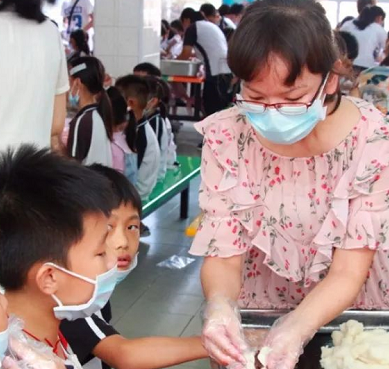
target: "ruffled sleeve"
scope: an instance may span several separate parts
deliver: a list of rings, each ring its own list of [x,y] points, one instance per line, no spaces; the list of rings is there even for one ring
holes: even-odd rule
[[[237,218],[235,211],[237,202],[243,204],[251,201],[251,195],[238,190],[241,174],[236,136],[230,121],[237,118],[230,110],[211,116],[195,127],[204,135],[204,144],[202,154],[202,162],[201,171],[202,181],[199,193],[199,203],[204,215],[189,253],[200,256],[216,256],[226,258],[245,253],[250,245],[250,241],[241,223]]]

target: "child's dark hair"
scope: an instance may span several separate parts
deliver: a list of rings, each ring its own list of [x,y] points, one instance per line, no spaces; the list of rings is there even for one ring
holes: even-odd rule
[[[365,7],[369,6],[373,6],[375,2],[373,1],[375,0],[357,0],[357,5],[358,13],[361,13]]]
[[[46,18],[41,9],[41,5],[42,1],[40,0],[2,0],[0,3],[0,11],[8,10],[12,10],[16,13],[21,17],[27,19],[36,21],[39,23],[45,22]],[[49,1],[52,3],[54,1]]]
[[[217,15],[217,11],[214,5],[209,3],[204,3],[200,8],[200,12],[207,18],[211,17],[215,17]]]
[[[142,202],[140,197],[136,189],[132,183],[122,174],[114,169],[98,164],[94,164],[88,167],[98,173],[106,177],[109,181],[111,185],[114,194],[115,200],[115,204],[114,208],[118,208],[120,205],[125,204],[123,205],[131,204],[138,212],[140,219],[142,215]]]
[[[225,4],[224,4],[220,6],[218,10],[220,15],[221,16],[223,17],[227,15],[231,14],[231,9],[229,5]]]
[[[184,32],[183,25],[182,27],[182,22],[179,20],[175,20],[171,22],[170,26],[175,29],[179,31],[180,32]]]
[[[341,31],[337,32],[335,32],[335,38],[337,42],[341,54],[347,56],[348,59],[352,61],[353,60],[357,58],[359,50],[359,47],[357,39],[351,34],[347,32]]]
[[[242,4],[233,3],[235,4],[231,5],[230,12],[230,14],[237,15],[241,15],[245,10],[244,5]]]
[[[0,152],[0,284],[7,290],[13,291],[21,289],[25,285],[29,270],[33,265],[39,262],[54,262],[66,267],[68,263],[68,250],[76,243],[81,240],[84,234],[84,216],[90,214],[103,214],[108,217],[114,205],[114,197],[109,183],[106,178],[89,170],[76,162],[51,153],[47,150],[39,150],[27,144],[15,150],[9,150]]]
[[[321,73],[323,77],[332,70],[338,57],[337,49],[334,43],[332,30],[323,7],[314,0],[262,0],[254,3],[248,7],[238,27],[230,41],[228,55],[228,63],[232,71],[236,76],[245,81],[252,81],[267,64],[273,55],[278,55],[289,64],[289,73],[285,82],[288,86],[293,84],[306,65],[311,73]]]
[[[148,77],[144,77],[148,85],[149,89],[149,99],[153,98],[157,98],[159,102],[158,107],[160,111],[162,118],[166,118],[168,111],[168,105],[170,98],[170,90],[167,84],[162,80],[156,77],[150,76],[146,76]]]
[[[111,102],[104,88],[105,72],[105,68],[98,58],[90,56],[85,56],[70,61],[69,63],[71,67],[70,74],[72,78],[79,78],[82,84],[88,89],[90,93],[97,96],[98,104],[98,111],[103,120],[108,138],[112,141],[113,129],[113,120]],[[73,72],[71,70],[80,65],[80,70]],[[81,68],[84,64],[86,68]]]
[[[145,63],[141,63],[135,66],[133,70],[134,73],[139,72],[143,72],[147,74],[148,75],[159,77],[162,75],[160,69],[154,65],[150,63],[144,62]]]
[[[362,11],[358,18],[353,21],[356,26],[359,30],[363,30],[367,28],[369,26],[374,23],[377,17],[382,16],[384,19],[386,15],[382,8],[381,8],[377,6],[366,6]]]
[[[121,91],[127,101],[130,98],[136,98],[143,109],[145,109],[147,105],[149,98],[149,88],[148,84],[145,79],[139,76],[134,75],[130,75],[124,76],[117,79],[115,86]]]
[[[185,19],[189,19],[191,24],[196,22],[199,21],[204,20],[204,19],[203,15],[199,12],[196,11],[192,8],[184,8],[182,12],[180,18],[181,22],[182,21]]]
[[[133,116],[128,110],[127,103],[124,97],[120,91],[115,87],[111,87],[106,91],[111,101],[113,112],[113,122],[114,126],[118,126],[127,121],[127,125],[124,131],[127,143],[129,147],[133,152],[137,152],[136,145],[136,121],[134,121]]]
[[[88,38],[87,34],[84,30],[80,29],[76,29],[78,30],[73,31],[70,36],[70,39],[73,39],[78,49],[77,51],[79,52],[83,52],[87,55],[90,55],[90,49],[88,43]]]

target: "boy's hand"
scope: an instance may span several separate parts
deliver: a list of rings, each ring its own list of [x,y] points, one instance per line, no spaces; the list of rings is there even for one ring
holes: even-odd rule
[[[3,294],[0,293],[0,332],[4,332],[8,327],[8,317],[7,312],[8,306],[8,302],[6,298]]]

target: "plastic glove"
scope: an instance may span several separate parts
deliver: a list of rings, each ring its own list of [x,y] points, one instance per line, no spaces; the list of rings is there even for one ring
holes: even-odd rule
[[[263,346],[258,357],[262,365],[267,369],[294,369],[299,360],[300,355],[303,353],[304,348],[308,342],[312,339],[316,332],[315,330],[306,330],[301,323],[297,320],[292,312],[277,320],[269,332],[263,344]]]
[[[9,320],[9,343],[6,355],[2,362],[2,369],[65,369],[65,366],[62,360],[53,353],[51,348],[45,344],[28,338],[23,332],[23,321],[12,316]]]
[[[204,324],[202,336],[203,345],[213,359],[223,366],[230,366],[236,369],[244,368],[246,364],[246,360],[244,355],[248,348],[245,342],[243,331],[241,326],[239,310],[236,303],[231,302],[223,297],[215,297],[208,302],[204,314]]]

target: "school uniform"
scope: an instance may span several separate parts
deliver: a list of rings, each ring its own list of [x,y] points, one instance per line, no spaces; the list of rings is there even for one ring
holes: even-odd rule
[[[138,165],[138,179],[136,185],[139,194],[142,200],[146,200],[151,193],[157,183],[160,163],[160,157],[161,155],[158,140],[156,135],[148,120],[145,118],[138,122],[137,131],[137,143]]]
[[[60,326],[60,330],[66,339],[72,351],[77,357],[84,369],[109,369],[110,366],[94,356],[92,352],[101,341],[108,337],[119,334],[109,323],[112,318],[110,302],[100,311],[90,317],[83,319],[79,319],[72,321],[63,320]]]
[[[67,148],[68,155],[85,165],[89,165],[97,163],[110,167],[112,167],[112,158],[111,143],[108,137],[104,123],[97,109],[97,104],[93,104],[87,106],[80,110],[70,123],[69,128],[69,134]]]
[[[168,145],[169,144],[168,139],[168,134],[165,120],[161,116],[159,111],[157,111],[149,117],[148,120],[157,138],[160,150],[160,160],[157,181],[163,181],[166,175],[167,167]]]

